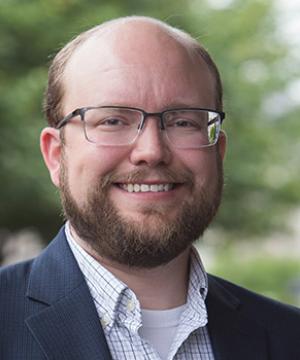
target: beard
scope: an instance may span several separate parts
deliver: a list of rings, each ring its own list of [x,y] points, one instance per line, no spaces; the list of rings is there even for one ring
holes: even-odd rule
[[[203,189],[198,191],[191,202],[184,201],[175,218],[170,219],[166,209],[155,204],[150,205],[146,208],[141,208],[142,220],[136,221],[132,218],[125,218],[109,198],[108,191],[111,186],[115,186],[115,180],[121,178],[116,174],[112,173],[105,176],[93,187],[88,191],[85,204],[80,206],[72,196],[69,185],[66,161],[62,159],[60,178],[60,192],[64,215],[76,233],[93,251],[99,257],[131,267],[140,268],[153,268],[167,263],[176,257],[189,247],[201,236],[214,217],[220,204],[223,186],[223,167],[221,158],[217,153],[217,179],[212,179],[214,183],[210,192]],[[191,175],[174,173],[166,169],[162,169],[158,171],[164,179],[168,179],[171,183],[183,178],[192,182]],[[127,181],[132,183],[139,179],[142,181],[150,171],[146,168],[139,170],[126,175]]]

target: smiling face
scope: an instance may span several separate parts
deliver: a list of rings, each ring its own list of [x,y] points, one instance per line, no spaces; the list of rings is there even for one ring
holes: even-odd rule
[[[158,119],[149,117],[142,132],[133,144],[126,146],[100,146],[86,141],[80,118],[74,118],[64,129],[65,143],[61,152],[60,140],[56,130],[45,129],[42,135],[42,149],[54,183],[60,187],[65,213],[77,235],[92,246],[99,256],[132,266],[151,267],[167,262],[178,255],[200,236],[213,217],[219,205],[222,188],[222,161],[225,145],[224,136],[220,137],[218,146],[202,149],[176,149],[166,141],[164,132],[159,130]],[[198,57],[192,57],[184,47],[155,25],[143,22],[126,24],[100,36],[90,38],[76,50],[68,64],[64,75],[65,93],[63,108],[65,115],[79,107],[105,105],[117,105],[141,108],[148,112],[157,112],[176,107],[198,107],[215,109],[214,80],[205,62]]]

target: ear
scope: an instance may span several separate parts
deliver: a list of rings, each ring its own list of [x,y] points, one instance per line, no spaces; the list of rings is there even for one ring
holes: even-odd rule
[[[47,127],[42,130],[40,138],[40,148],[46,165],[49,171],[51,179],[53,183],[56,187],[59,187],[60,170],[61,160],[62,145],[59,132],[58,130],[51,127]]]
[[[218,144],[218,150],[220,155],[222,159],[223,160],[224,160],[226,151],[227,139],[226,133],[222,130],[221,130],[219,135]]]

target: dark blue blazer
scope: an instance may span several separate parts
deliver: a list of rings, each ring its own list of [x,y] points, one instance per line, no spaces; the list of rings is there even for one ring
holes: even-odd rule
[[[62,229],[57,236],[43,252],[36,259],[4,268],[0,270],[0,360],[6,360],[106,360],[111,359],[110,354],[98,316],[86,283],[69,247]],[[216,360],[300,360],[300,314],[298,309],[262,297],[216,277],[209,275],[209,290],[207,301],[209,331]]]

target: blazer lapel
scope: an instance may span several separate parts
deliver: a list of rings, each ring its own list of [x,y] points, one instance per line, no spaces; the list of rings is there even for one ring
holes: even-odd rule
[[[111,359],[109,351],[96,309],[83,276],[79,269],[65,238],[62,230],[45,251],[34,262],[30,277],[27,295],[33,310],[31,315],[26,320],[27,325],[48,359],[89,360],[107,360]]]
[[[34,262],[31,270],[27,294],[29,301],[28,306],[30,315],[26,320],[26,324],[39,345],[42,349],[47,359],[86,360],[112,360],[94,303],[90,295],[88,287],[68,245],[63,229],[47,248]],[[266,330],[254,319],[248,318],[241,310],[244,306],[239,300],[225,289],[216,278],[209,276],[209,290],[207,298],[208,322],[208,328],[216,360],[268,360]]]
[[[240,309],[244,306],[235,296],[230,293],[214,278],[209,275],[209,290],[207,298],[208,322],[208,327],[213,349],[215,356],[215,360],[264,360],[268,359],[267,342],[267,337],[266,330],[254,319],[248,318],[241,314]]]

